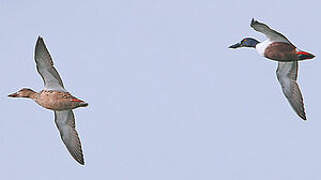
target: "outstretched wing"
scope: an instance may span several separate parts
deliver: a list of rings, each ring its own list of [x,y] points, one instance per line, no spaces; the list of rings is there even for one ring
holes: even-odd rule
[[[70,153],[75,160],[81,164],[84,165],[84,160],[81,145],[80,138],[79,140],[78,134],[75,128],[75,120],[74,115],[72,110],[66,110],[62,111],[54,111],[55,115],[55,122],[60,133],[61,137],[62,140]]]
[[[38,72],[41,76],[43,78],[44,84],[46,90],[54,90],[66,92],[64,88],[63,83],[56,69],[55,69],[53,61],[50,55],[42,38],[40,37],[39,36],[35,47],[35,60]]]
[[[257,21],[253,18],[250,26],[255,29],[255,30],[264,34],[270,41],[277,42],[285,42],[291,44],[291,43],[285,36],[278,32],[270,28],[265,24]]]
[[[303,98],[301,92],[297,83],[296,83],[298,71],[298,63],[299,62],[296,61],[292,62],[278,62],[278,67],[276,72],[278,80],[282,88],[282,90],[288,101],[296,113],[304,120],[306,120],[305,110],[304,107]]]

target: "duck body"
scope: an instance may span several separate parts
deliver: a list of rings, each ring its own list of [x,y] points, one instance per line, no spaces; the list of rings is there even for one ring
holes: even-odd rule
[[[48,90],[43,90],[39,92],[37,98],[34,99],[36,103],[43,107],[51,110],[55,110],[57,111],[74,109],[80,107],[84,107],[88,106],[88,104],[81,100],[73,96],[69,93],[68,92],[64,92]]]
[[[268,39],[268,40],[263,41],[262,43],[258,43],[255,48],[260,55],[272,60],[283,62],[299,61],[313,58],[314,56],[310,54],[309,56],[304,56],[304,54],[309,54],[305,52],[300,50],[293,45],[293,44],[285,42],[273,42]]]
[[[18,97],[29,98],[33,100],[38,104],[44,108],[56,111],[69,110],[74,109],[80,107],[85,107],[89,104],[73,96],[68,92],[57,91],[53,90],[43,90],[39,92],[36,92],[32,90],[27,88],[24,88],[19,91],[15,93],[9,95],[9,97]]]

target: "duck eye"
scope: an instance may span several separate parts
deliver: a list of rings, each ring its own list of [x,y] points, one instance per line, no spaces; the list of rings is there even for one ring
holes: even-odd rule
[[[247,42],[247,40],[245,38],[242,42],[242,44],[246,44]]]

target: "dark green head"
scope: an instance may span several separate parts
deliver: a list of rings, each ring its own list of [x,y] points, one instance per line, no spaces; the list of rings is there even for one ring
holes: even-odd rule
[[[244,39],[239,43],[229,46],[229,48],[233,48],[236,49],[234,48],[245,47],[254,47],[255,49],[256,45],[260,42],[252,38],[246,38]]]

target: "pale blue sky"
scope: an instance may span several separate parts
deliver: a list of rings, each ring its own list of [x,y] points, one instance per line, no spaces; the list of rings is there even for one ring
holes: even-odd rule
[[[0,179],[42,179],[79,179],[144,180],[272,180],[321,180],[321,135],[320,87],[319,76],[321,65],[319,61],[321,24],[320,19],[320,2],[316,1],[271,0],[265,1],[162,0],[76,1],[34,1],[0,0],[0,53],[1,75],[0,104],[3,118],[0,122]],[[8,94],[27,86],[38,91],[44,86],[42,80],[36,71],[33,56],[35,43],[38,35],[43,37],[67,89],[73,94],[89,103],[89,107],[75,110],[77,128],[82,142],[86,165],[82,166],[72,159],[61,141],[53,119],[53,113],[40,107],[30,100],[6,98]],[[304,122],[294,113],[282,93],[275,74],[277,63],[260,57],[254,49],[228,49],[227,47],[249,36],[263,41],[265,37],[249,27],[250,20],[254,17],[281,32],[300,48],[316,55],[313,61],[300,62],[299,81],[304,98],[308,121]]]

